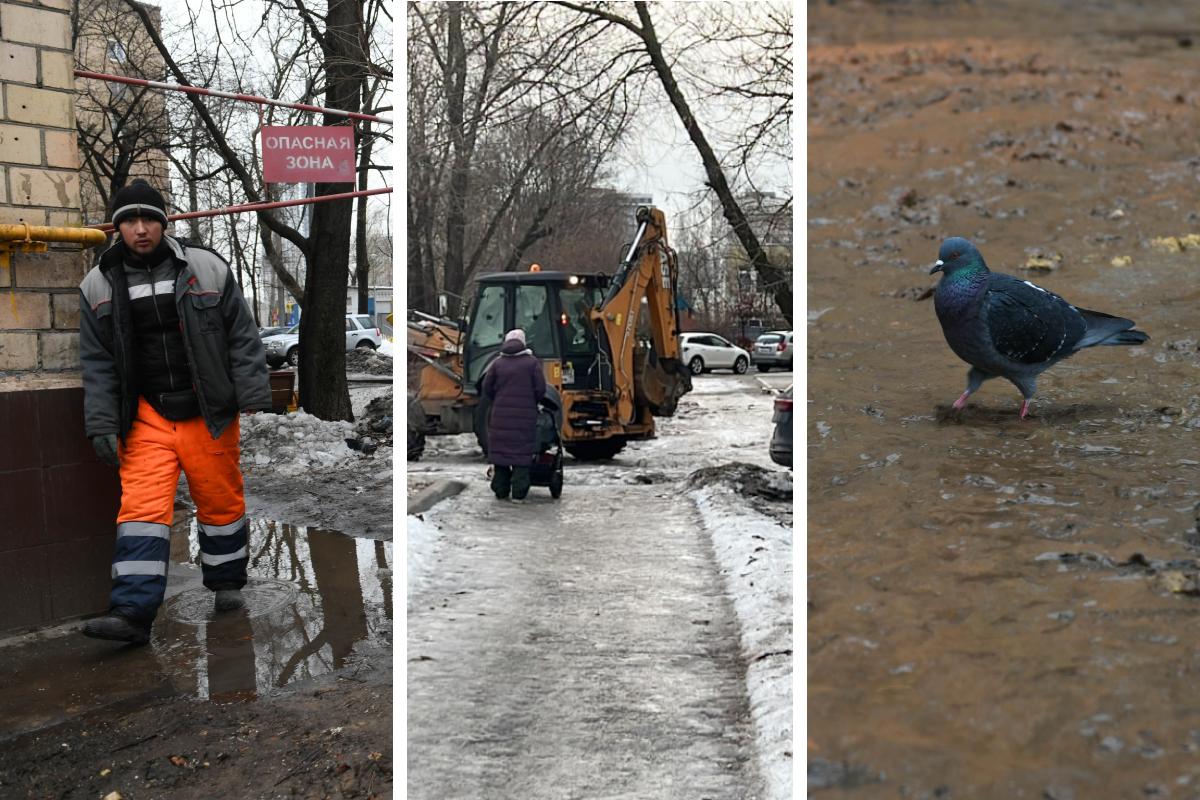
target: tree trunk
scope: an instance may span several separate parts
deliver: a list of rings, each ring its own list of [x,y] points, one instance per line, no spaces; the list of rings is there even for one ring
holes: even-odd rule
[[[424,267],[422,261],[421,233],[419,223],[416,201],[410,192],[406,197],[407,214],[406,218],[407,242],[407,262],[406,267],[407,301],[409,307],[433,314],[437,309],[428,305],[424,280]]]
[[[299,332],[299,403],[304,410],[324,420],[353,420],[345,369],[345,308],[348,277],[353,201],[348,198],[313,204],[308,246],[305,250],[306,269],[305,304]],[[321,39],[326,79],[325,105],[333,109],[358,110],[360,105],[361,74],[367,63],[359,45],[362,20],[362,0],[331,0],[328,5],[325,34]],[[316,196],[354,191],[352,183],[316,184]],[[340,116],[325,114],[324,124],[328,126],[345,122]]]
[[[448,16],[446,81],[447,85],[447,114],[453,154],[449,181],[446,223],[446,250],[443,283],[445,290],[458,294],[463,294],[466,215],[465,208],[469,186],[470,159],[467,150],[464,116],[464,100],[466,81],[466,58],[462,30],[462,7],[455,2],[447,5]]]
[[[782,270],[772,264],[732,193],[719,162],[684,97],[665,58],[645,1],[639,0],[634,4],[642,25],[640,33],[653,66],[684,127],[701,157],[709,183],[721,203],[724,215],[748,255],[764,286],[772,293],[781,312],[791,325],[792,321],[792,291]]]
[[[357,310],[359,314],[368,314],[370,270],[367,229],[367,196],[361,196],[357,198],[356,221],[356,256]],[[364,121],[361,132],[363,142],[358,171],[358,189],[364,192],[368,187],[368,176],[373,140],[371,136],[371,126],[369,121]]]

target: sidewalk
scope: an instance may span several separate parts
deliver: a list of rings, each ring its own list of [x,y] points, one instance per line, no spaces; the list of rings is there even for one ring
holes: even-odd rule
[[[561,501],[552,501],[544,488],[534,486],[525,505],[496,501],[480,482],[431,515],[443,532],[440,559],[417,595],[408,599],[408,796],[415,800],[451,798],[667,798],[749,800],[760,797],[738,635],[731,604],[724,595],[709,543],[690,501],[659,486],[567,486]]]

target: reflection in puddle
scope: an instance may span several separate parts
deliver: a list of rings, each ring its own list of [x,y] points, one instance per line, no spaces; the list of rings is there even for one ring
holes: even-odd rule
[[[251,522],[249,582],[244,590],[246,609],[213,615],[213,593],[201,586],[198,540],[194,522],[186,518],[175,525],[167,599],[154,626],[150,647],[134,647],[87,639],[74,632],[5,643],[0,648],[0,740],[115,704],[141,704],[162,695],[181,694],[219,702],[245,702],[282,687],[375,658],[389,658],[392,633],[392,543],[355,539],[336,532],[264,521]],[[113,675],[130,676],[114,682]]]
[[[153,642],[179,690],[216,701],[248,700],[278,688],[348,666],[364,650],[390,647],[392,618],[391,579],[391,543],[350,538],[333,531],[262,521],[251,524],[249,582],[243,591],[246,609],[214,616],[212,592],[198,585],[174,596],[164,605]],[[199,560],[198,536],[194,521],[189,526],[186,560],[195,566]]]

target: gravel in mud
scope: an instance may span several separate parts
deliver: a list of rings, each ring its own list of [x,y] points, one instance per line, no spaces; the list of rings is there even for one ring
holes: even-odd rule
[[[166,699],[134,709],[108,708],[45,730],[3,742],[0,764],[0,796],[35,800],[120,797],[129,800],[170,797],[174,800],[208,800],[212,798],[381,798],[390,796],[393,770],[391,743],[392,699],[390,668],[385,664],[382,671],[365,678],[361,669],[331,675],[282,696],[254,703],[223,705]]]
[[[1197,621],[1195,509],[1200,492],[1200,354],[1196,349],[1200,214],[1195,130],[1200,126],[1198,8],[1175,3],[851,3],[810,5],[808,65],[808,649],[809,788],[823,797],[1194,797],[1200,784]],[[988,382],[957,415],[949,407],[964,387],[967,367],[946,346],[929,297],[930,269],[942,237],[970,237],[993,269],[1029,279],[1084,307],[1129,317],[1153,338],[1143,346],[1086,350],[1042,375],[1032,421],[1018,422],[1019,392],[1002,380]]]

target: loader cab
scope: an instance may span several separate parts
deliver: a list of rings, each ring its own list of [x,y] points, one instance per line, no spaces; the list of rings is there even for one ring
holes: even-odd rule
[[[557,361],[562,365],[563,389],[598,389],[603,387],[609,363],[595,329],[588,315],[602,300],[610,280],[607,275],[540,271],[532,272],[487,274],[479,278],[468,314],[464,354],[465,390],[476,394],[486,368],[498,355],[506,332],[518,327],[525,331],[527,347],[542,361]]]

